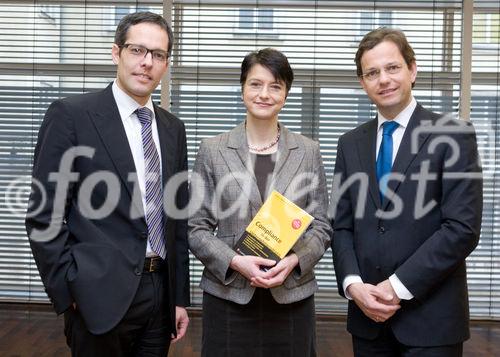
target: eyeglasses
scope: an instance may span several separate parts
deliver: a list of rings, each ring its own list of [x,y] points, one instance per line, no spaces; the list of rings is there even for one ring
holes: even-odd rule
[[[141,45],[131,44],[125,44],[118,47],[125,48],[129,54],[135,57],[140,58],[145,58],[149,52],[152,54],[152,59],[159,63],[166,63],[169,57],[168,52],[163,50],[157,49],[149,49]]]
[[[371,81],[377,80],[380,76],[381,72],[381,69],[374,69],[370,71],[361,75],[361,77],[365,78],[366,80]],[[392,64],[385,66],[383,69],[385,73],[390,74],[396,74],[400,72],[403,66],[400,64]]]

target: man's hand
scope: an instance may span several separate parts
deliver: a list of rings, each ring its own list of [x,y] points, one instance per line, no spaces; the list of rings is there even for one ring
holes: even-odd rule
[[[174,337],[174,334],[171,335],[171,343],[174,343],[178,341],[183,338],[187,330],[187,328],[189,324],[189,320],[187,312],[185,308],[183,307],[177,306],[175,307],[176,323],[177,337]]]
[[[279,261],[277,265],[270,269],[262,275],[251,278],[251,285],[256,287],[269,288],[282,285],[285,280],[288,276],[298,264],[298,258],[296,254],[292,253]]]
[[[247,279],[251,281],[252,278],[256,277],[263,276],[265,272],[260,267],[272,267],[277,263],[273,260],[265,259],[260,257],[254,256],[243,256],[237,255],[232,258],[230,265],[230,268],[237,271],[241,274]]]
[[[358,307],[362,310],[365,315],[376,322],[383,322],[393,316],[400,307],[400,304],[388,304],[393,299],[393,295],[385,293],[382,289],[371,284],[363,283],[353,283],[347,287],[347,291],[351,296]]]
[[[399,305],[400,301],[400,300],[393,288],[391,283],[390,283],[389,279],[387,279],[377,284],[377,288],[382,296],[385,298],[381,298],[380,301],[387,304],[392,305]]]

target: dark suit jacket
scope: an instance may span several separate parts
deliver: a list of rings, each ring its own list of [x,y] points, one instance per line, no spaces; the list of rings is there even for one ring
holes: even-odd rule
[[[147,234],[147,226],[138,187],[134,190],[136,171],[132,155],[110,84],[105,90],[58,100],[50,105],[40,129],[34,157],[33,176],[33,187],[26,222],[31,248],[47,293],[57,313],[62,313],[75,301],[91,333],[100,334],[109,331],[121,320],[131,303],[140,281],[145,257]],[[164,275],[168,285],[172,322],[171,329],[175,334],[175,305],[186,307],[189,303],[189,280],[186,220],[176,220],[165,217],[165,233],[168,267]],[[164,185],[174,174],[187,170],[186,136],[183,122],[156,105],[155,110],[162,157],[162,177]],[[77,146],[91,152],[70,155],[74,180],[68,187],[55,184],[53,172],[58,172],[63,155],[68,155],[68,150]],[[95,209],[112,206],[111,212],[103,217],[89,217],[85,209],[90,204]],[[188,199],[187,185],[182,185],[175,196],[178,207],[184,207]],[[109,186],[100,180],[90,191],[92,176],[100,171],[110,173]],[[63,224],[53,235],[46,228],[58,221]],[[66,200],[57,202],[58,188],[67,196]],[[37,181],[46,193],[45,198],[37,188]],[[117,200],[115,205],[112,196]]]
[[[394,273],[415,297],[411,300],[401,302],[402,308],[387,322],[400,342],[408,345],[425,346],[452,344],[465,340],[469,337],[468,322],[469,317],[465,259],[478,244],[482,210],[482,179],[474,130],[470,123],[452,119],[444,120],[437,115],[417,105],[406,129],[393,166],[393,172],[404,175],[398,180],[390,181],[388,197],[381,203],[375,173],[377,120],[372,120],[345,134],[339,140],[335,170],[332,205],[334,212],[334,236],[332,245],[335,270],[340,294],[345,295],[341,284],[348,274],[359,274],[365,283],[377,284]],[[381,326],[366,317],[353,301],[349,301],[347,327],[352,334],[367,339],[375,338]],[[339,182],[345,185],[347,178],[366,177],[365,186],[356,178],[346,190],[338,190]],[[402,206],[395,217],[377,217],[377,209],[386,214],[395,210]],[[422,172],[431,172],[425,185],[416,175]],[[365,210],[356,215],[357,208]],[[418,210],[422,206],[428,210]],[[420,203],[418,197],[424,198]]]

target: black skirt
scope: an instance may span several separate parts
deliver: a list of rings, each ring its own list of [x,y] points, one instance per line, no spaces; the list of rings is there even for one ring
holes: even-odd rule
[[[314,297],[312,296],[301,301],[289,304],[278,304],[274,299],[268,289],[257,288],[253,297],[247,305],[241,305],[215,297],[207,293],[203,293],[203,311],[202,356],[207,357],[285,357],[316,357],[315,332],[315,314]]]

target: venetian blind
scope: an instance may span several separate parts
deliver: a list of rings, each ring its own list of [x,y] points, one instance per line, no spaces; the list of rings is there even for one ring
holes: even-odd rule
[[[118,22],[125,14],[141,9],[162,13],[162,1],[0,1],[0,216],[0,301],[22,301],[35,302],[48,301],[31,253],[24,225],[24,218],[28,197],[34,146],[43,116],[50,103],[59,98],[101,89],[108,85],[115,76],[115,67],[112,62],[111,51],[115,29]],[[156,102],[160,99],[159,90],[154,95]]]
[[[380,26],[395,26],[404,30],[416,52],[419,72],[414,93],[418,101],[438,112],[456,112],[462,91],[460,87],[461,69],[462,1],[456,1],[271,1],[204,1],[172,0],[166,5],[172,8],[172,22],[176,39],[172,61],[171,110],[187,124],[190,168],[201,138],[212,136],[232,128],[244,118],[244,109],[240,100],[239,67],[244,55],[255,48],[272,47],[282,50],[290,59],[296,78],[280,120],[291,129],[319,141],[329,182],[332,178],[338,136],[374,116],[374,109],[357,83],[353,60],[358,42],[367,31]],[[54,99],[103,88],[115,77],[115,68],[111,63],[110,50],[115,27],[121,17],[128,12],[145,9],[161,13],[163,4],[159,1],[0,1],[0,205],[0,301],[47,301],[31,255],[24,227],[24,214],[28,193],[33,151],[39,126],[46,108]],[[472,316],[497,318],[500,314],[498,251],[498,191],[495,186],[497,171],[496,151],[499,114],[499,10],[497,1],[475,1],[471,116],[476,128],[485,171],[485,211],[480,245],[468,260],[469,286]],[[316,296],[317,311],[344,314],[346,304],[337,294],[330,250],[316,267],[320,288]],[[202,266],[195,258],[190,257],[192,305],[200,307],[201,295],[198,287]],[[153,98],[159,100],[159,90]]]
[[[500,3],[496,1],[475,0],[474,5],[472,40],[472,75],[471,98],[471,119],[475,126],[478,137],[478,143],[482,160],[484,180],[483,222],[480,241],[478,246],[468,261],[468,272],[471,312],[475,315],[499,319],[500,315],[500,211],[499,168],[500,162],[498,154],[500,146],[500,19]]]
[[[294,70],[295,80],[279,120],[294,131],[319,141],[329,183],[332,178],[338,139],[340,135],[374,116],[375,110],[360,87],[355,73],[354,56],[359,42],[365,33],[380,26],[400,27],[407,35],[417,54],[419,73],[414,93],[420,102],[438,112],[457,112],[460,92],[460,78],[462,7],[461,1],[282,1],[257,1],[173,0],[174,29],[177,40],[171,83],[172,109],[187,125],[190,156],[192,161],[202,138],[209,137],[230,129],[244,119],[245,111],[240,98],[239,67],[244,56],[250,51],[266,47],[275,47],[286,54]],[[315,268],[320,288],[316,296],[317,311],[332,313],[346,313],[346,301],[338,296],[330,249]],[[199,304],[201,295],[197,287],[202,267],[194,260],[192,264],[193,301]]]

